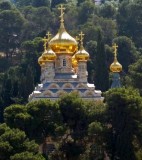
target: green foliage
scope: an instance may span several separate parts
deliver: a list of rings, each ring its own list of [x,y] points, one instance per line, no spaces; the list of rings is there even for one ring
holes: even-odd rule
[[[141,85],[142,74],[140,73],[142,73],[141,69],[142,71],[141,67],[142,63],[142,59],[140,58],[138,61],[133,64],[129,66],[129,76],[131,81],[129,81],[131,82],[127,84],[130,85],[131,85],[135,88],[139,89],[139,90],[142,95],[142,83]]]
[[[25,130],[26,125],[28,125],[28,122],[30,118],[30,116],[27,112],[27,108],[25,106],[19,105],[12,105],[6,108],[4,113],[5,121],[10,127],[14,127],[15,129],[15,127],[20,129]]]
[[[94,9],[94,3],[93,3],[89,1],[85,1],[83,4],[82,2],[79,8],[78,21],[79,24],[85,24],[83,23],[87,22],[88,18],[90,18],[92,16]]]
[[[106,60],[106,56],[104,44],[101,33],[101,31],[98,31],[98,35],[97,48],[96,60],[95,63],[96,61],[95,72],[95,82],[94,80],[97,89],[100,89],[102,91],[106,91],[109,87],[109,77],[107,65]]]
[[[89,123],[88,132],[90,135],[93,135],[102,133],[103,129],[103,128],[100,122],[92,122],[90,125]]]
[[[5,54],[7,58],[12,57],[13,53],[16,48],[18,44],[17,42],[19,41],[18,39],[22,29],[24,23],[24,19],[20,12],[19,11],[15,9],[10,9],[12,10],[2,10],[0,13],[0,24],[1,28],[0,31],[1,36],[0,43],[0,51],[3,51]]]
[[[82,3],[86,1],[87,0],[77,0],[77,6],[78,6]]]
[[[27,155],[29,159],[30,158],[34,159],[34,157],[36,158],[40,157],[42,159],[40,160],[44,160],[44,158],[40,155],[38,153],[38,145],[33,141],[29,141],[29,140],[26,136],[24,132],[19,130],[20,129],[10,129],[6,124],[2,124],[1,126],[0,124],[0,159],[7,160],[15,159],[16,160],[21,154],[21,160],[23,157],[23,155]],[[25,151],[26,149],[26,153]]]
[[[59,101],[59,104],[63,118],[63,120],[68,126],[74,130],[78,129],[82,129],[80,128],[85,127],[85,117],[86,119],[85,111],[83,109],[84,102],[77,96],[79,95],[73,94],[65,96]]]
[[[102,125],[103,127],[103,122],[101,118],[104,114],[105,110],[105,107],[102,102],[86,102],[82,100],[76,93],[73,93],[68,95],[64,95],[60,100],[56,102],[52,102],[49,100],[42,100],[28,103],[26,106],[18,105],[12,105],[6,108],[4,113],[5,121],[9,126],[14,128],[18,128],[22,130],[27,134],[30,139],[35,139],[40,145],[41,143],[45,144],[45,139],[49,136],[53,137],[56,142],[57,149],[51,157],[56,157],[57,155],[63,158],[62,156],[65,155],[64,159],[65,158],[70,157],[74,159],[81,158],[79,154],[87,155],[86,150],[90,153],[93,151],[87,149],[88,144],[92,145],[96,142],[103,152],[102,140],[101,135],[102,137],[104,131]],[[21,155],[21,156],[27,153],[18,153],[12,157],[16,158]],[[31,145],[27,145],[29,146],[28,151],[34,149]],[[0,131],[3,135],[4,130],[2,128]],[[96,135],[100,138],[96,141]],[[30,157],[31,154],[27,155]],[[47,157],[46,151],[45,154]],[[17,144],[19,140],[18,138]]]
[[[141,30],[141,17],[142,5],[141,1],[122,1],[121,3],[113,2],[106,2],[100,5],[95,5],[94,1],[80,0],[71,1],[61,0],[52,0],[50,5],[49,0],[36,1],[38,0],[17,0],[5,1],[1,0],[0,3],[0,53],[0,90],[0,117],[2,122],[3,111],[6,106],[12,106],[6,108],[4,113],[5,121],[11,128],[18,128],[26,132],[29,138],[34,139],[39,143],[44,143],[45,137],[50,136],[55,138],[57,149],[54,154],[47,157],[50,159],[74,159],[90,160],[95,159],[104,159],[104,151],[109,153],[112,159],[117,159],[119,154],[121,160],[126,159],[136,159],[141,160],[141,114],[141,99],[135,90],[129,89],[111,90],[107,92],[106,101],[106,105],[99,102],[85,102],[76,95],[69,95],[62,97],[59,101],[54,103],[48,101],[31,102],[26,105],[10,105],[14,103],[24,104],[27,102],[28,96],[33,90],[35,85],[39,82],[40,70],[37,60],[43,50],[43,43],[42,38],[48,30],[54,33],[58,30],[57,6],[62,3],[66,6],[65,23],[68,32],[75,36],[81,29],[85,34],[84,43],[90,54],[90,59],[88,63],[88,70],[89,72],[88,81],[96,84],[97,87],[103,91],[108,90],[108,66],[113,62],[112,46],[112,41],[118,43],[118,60],[123,65],[123,69],[126,75],[125,82],[126,87],[130,85],[139,89],[141,94],[141,60],[140,55],[141,49],[136,47],[140,47],[142,39]],[[35,143],[28,140],[23,141],[24,134],[20,131],[15,129],[10,129],[5,125],[0,128],[0,155],[0,159],[10,159],[15,160],[19,159],[23,160],[28,159],[43,159],[42,155],[38,155]],[[25,146],[23,151],[19,142]],[[98,36],[98,28],[102,35]]]
[[[11,10],[12,8],[12,6],[10,2],[8,1],[4,1],[0,2],[0,10]]]
[[[121,3],[118,13],[118,18],[117,18],[119,29],[121,35],[125,35],[131,37],[132,37],[132,38],[136,44],[136,46],[140,47],[142,42],[142,34],[140,30],[140,29],[142,26],[141,18],[140,18],[142,15],[142,3],[138,1],[137,3],[137,1],[129,2],[125,1]]]
[[[115,159],[118,158],[122,160],[129,159],[136,159],[135,151],[135,147],[140,144],[141,144],[140,136],[139,135],[141,132],[140,125],[141,127],[141,122],[142,104],[142,100],[137,90],[135,90],[131,88],[128,89],[122,88],[118,89],[113,89],[106,92],[105,99],[108,108],[107,111],[108,118],[107,119],[108,127],[108,131],[106,139],[107,139],[107,143],[111,159]],[[134,143],[134,142],[136,138],[137,143]]]
[[[106,18],[114,18],[116,16],[117,10],[116,12],[116,7],[110,3],[106,3],[102,5],[101,4],[100,15]]]
[[[39,154],[38,156],[38,154],[36,155],[32,153],[26,152],[22,152],[24,153],[15,154],[15,155],[10,157],[10,160],[45,160],[45,158],[42,158],[44,157]]]
[[[23,30],[23,36],[24,40],[30,40],[37,37],[44,36],[46,34],[47,30],[51,30],[54,29],[55,18],[53,14],[50,9],[50,8],[44,6],[35,8],[36,7],[28,6],[26,8],[25,6],[22,10],[23,15],[25,16],[27,21],[26,22],[25,26]]]
[[[56,136],[56,132],[55,132],[57,127],[59,127],[62,123],[62,119],[61,114],[59,110],[58,104],[54,103],[49,100],[45,100],[43,101],[39,101],[31,102],[27,104],[27,112],[30,114],[31,118],[30,122],[30,126],[26,126],[28,127],[28,135],[36,137],[39,139],[43,139],[44,138],[48,135]],[[36,130],[38,130],[37,134],[36,131]]]
[[[51,8],[55,8],[58,4],[62,4],[66,3],[66,0],[51,0]]]
[[[12,0],[15,2],[13,2],[17,7],[21,7],[31,5],[32,4],[32,0],[25,0],[27,1],[23,0]]]
[[[39,0],[41,1],[37,0],[33,0],[32,3],[33,6],[37,7],[46,6],[50,6],[50,0]]]

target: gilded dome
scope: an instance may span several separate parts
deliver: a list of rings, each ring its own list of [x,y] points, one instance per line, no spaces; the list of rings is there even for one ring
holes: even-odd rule
[[[41,55],[38,59],[38,62],[40,66],[44,66],[45,65],[45,61]]]
[[[114,61],[110,66],[110,70],[113,72],[121,72],[122,70],[122,66],[118,61]]]
[[[46,62],[50,61],[54,61],[56,59],[56,55],[54,51],[53,53],[53,51],[49,46],[48,49],[44,51],[44,53],[42,55],[43,60],[47,61]]]
[[[72,55],[76,52],[78,47],[77,45],[77,41],[72,37],[68,34],[64,26],[64,20],[63,15],[64,17],[64,11],[65,9],[61,3],[61,6],[58,8],[61,12],[60,17],[59,15],[60,19],[60,27],[58,33],[50,40],[49,44],[52,50],[57,54],[65,54]]]
[[[64,53],[68,54],[73,55],[75,51],[76,51],[78,47],[77,46],[77,41],[72,37],[68,34],[64,27],[64,25],[62,22],[59,30],[57,34],[50,40],[49,44],[52,49],[56,54],[60,54]]]
[[[75,58],[79,61],[87,61],[89,58],[89,53],[85,50],[83,46],[81,46],[80,50],[75,54]]]
[[[117,57],[117,49],[118,47],[115,42],[112,47],[113,47],[114,51],[113,50],[114,56],[114,61],[110,66],[110,70],[113,72],[117,72],[118,73],[122,71],[122,65],[118,62]]]

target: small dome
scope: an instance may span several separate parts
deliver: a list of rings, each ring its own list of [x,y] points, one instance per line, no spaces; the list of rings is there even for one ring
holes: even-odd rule
[[[64,24],[62,23],[58,32],[55,37],[54,37],[50,40],[49,44],[53,51],[57,54],[64,54],[62,53],[73,55],[76,51],[78,47],[77,45],[77,41],[67,33],[64,27]]]
[[[78,63],[76,58],[75,57],[74,55],[72,58],[72,64],[73,68],[74,68],[78,67]]]
[[[45,61],[41,55],[38,59],[38,62],[40,66],[44,66],[45,65]]]
[[[118,61],[114,61],[110,66],[110,70],[113,72],[121,72],[122,70],[122,66]]]
[[[56,59],[56,55],[50,47],[46,50],[45,50],[43,54],[42,53],[42,57],[46,62],[50,61],[54,61]]]
[[[89,58],[89,53],[85,50],[83,46],[81,46],[80,50],[75,54],[75,58],[79,61],[87,61]]]

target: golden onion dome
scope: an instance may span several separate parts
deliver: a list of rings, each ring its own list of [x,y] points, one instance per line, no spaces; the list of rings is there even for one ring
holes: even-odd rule
[[[122,66],[116,59],[110,66],[110,70],[113,72],[118,72],[118,73],[122,71]]]
[[[53,51],[57,54],[66,53],[72,55],[73,55],[75,51],[76,51],[78,47],[77,46],[77,41],[67,33],[64,27],[64,24],[62,23],[58,32],[55,36],[56,37],[54,37],[50,40],[49,44]]]
[[[80,48],[80,49],[75,55],[75,59],[76,57],[77,61],[87,61],[89,58],[89,53],[84,49],[83,44]]]
[[[48,49],[44,51],[43,55],[42,53],[42,58],[47,62],[51,61],[55,61],[56,57],[55,51],[54,53],[53,51],[49,46]]]
[[[76,58],[75,57],[74,55],[72,58],[72,64],[73,68],[74,68],[78,67],[78,63]]]
[[[62,4],[60,8],[57,9],[61,10],[60,21],[60,27],[58,33],[50,40],[49,45],[50,45],[52,50],[57,54],[67,54],[72,55],[77,51],[78,45],[77,47],[77,42],[73,37],[68,34],[64,26],[64,19],[63,17],[65,8],[63,6]]]
[[[44,66],[45,65],[45,61],[41,55],[38,59],[38,62],[40,66]]]
[[[122,71],[122,65],[118,62],[117,57],[117,49],[118,47],[115,42],[113,46],[112,46],[114,50],[113,52],[114,54],[114,61],[110,66],[110,70],[113,72],[117,72],[118,73]]]

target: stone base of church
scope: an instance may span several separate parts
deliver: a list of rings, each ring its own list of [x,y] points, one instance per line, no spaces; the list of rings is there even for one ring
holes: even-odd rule
[[[80,82],[76,75],[64,74],[57,74],[52,82],[44,82],[44,84],[39,84],[32,93],[32,94],[29,95],[29,101],[32,101],[42,99],[47,99],[56,100],[58,99],[64,94],[75,92],[77,92],[81,98],[85,99],[86,100],[103,100],[103,97],[101,97],[101,91],[99,90],[95,90],[95,88],[94,84],[90,84],[86,82]]]

